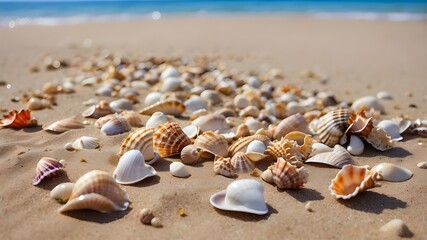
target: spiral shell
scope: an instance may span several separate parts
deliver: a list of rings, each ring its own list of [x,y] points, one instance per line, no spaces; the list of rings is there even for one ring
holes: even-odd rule
[[[174,122],[167,122],[166,124],[160,125],[154,134],[153,140],[154,144],[154,148],[155,152],[158,152],[161,157],[168,157],[174,155],[179,154],[185,146],[191,144],[191,140],[182,130],[178,123]]]
[[[307,181],[308,175],[308,171],[303,167],[297,168],[286,161],[282,158],[278,158],[276,163],[273,165],[272,170],[273,176],[273,180],[277,187],[283,189],[297,189],[302,187]]]

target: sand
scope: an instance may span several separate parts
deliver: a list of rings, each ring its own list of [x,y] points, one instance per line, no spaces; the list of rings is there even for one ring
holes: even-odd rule
[[[86,172],[96,169],[112,172],[117,162],[115,155],[125,134],[105,138],[96,128],[90,127],[57,135],[47,133],[39,127],[21,130],[0,129],[0,148],[0,225],[1,239],[247,239],[383,239],[378,228],[394,218],[402,219],[412,232],[415,239],[427,239],[426,172],[415,165],[424,160],[427,153],[426,143],[419,145],[420,136],[408,135],[391,150],[380,152],[368,147],[362,155],[355,158],[357,164],[373,166],[380,162],[394,163],[410,169],[415,175],[409,180],[401,183],[382,182],[382,186],[363,193],[348,201],[338,201],[329,193],[328,185],[339,170],[307,165],[310,175],[308,183],[300,190],[279,191],[274,187],[264,182],[265,198],[270,210],[269,215],[261,216],[215,210],[209,203],[210,196],[226,187],[233,179],[213,175],[211,161],[189,168],[192,176],[186,180],[172,177],[168,170],[170,162],[178,159],[165,159],[153,165],[160,175],[124,188],[129,192],[132,203],[127,211],[108,214],[82,211],[62,215],[56,212],[60,205],[49,197],[50,190],[60,182],[75,181]],[[259,17],[247,17],[192,19],[181,18],[156,21],[139,21],[112,23],[94,23],[81,25],[48,27],[28,26],[11,29],[0,29],[0,80],[10,83],[12,88],[0,87],[0,107],[10,110],[23,108],[24,104],[10,102],[11,98],[33,89],[40,89],[45,82],[62,79],[77,74],[73,68],[56,71],[29,72],[34,64],[42,66],[41,61],[47,54],[60,58],[69,59],[76,56],[89,57],[103,49],[135,58],[147,56],[190,56],[205,55],[222,57],[230,69],[264,71],[274,67],[282,69],[287,76],[281,83],[295,83],[307,90],[325,90],[333,92],[339,100],[350,101],[385,90],[393,94],[394,100],[384,102],[387,113],[384,118],[406,114],[413,118],[427,117],[427,47],[427,22],[404,22],[317,20],[299,17]],[[93,96],[94,88],[78,87],[75,94],[58,95],[58,105],[52,109],[33,112],[41,125],[72,116],[79,116],[85,108],[81,103]],[[66,172],[35,187],[31,185],[37,161],[44,156],[67,160]],[[66,152],[63,145],[83,135],[101,138],[101,149]],[[148,206],[162,220],[164,227],[159,229],[141,224],[137,216],[139,211]],[[302,81],[298,76],[302,70],[315,68],[331,76],[326,84],[315,81]],[[184,207],[188,216],[182,217],[177,214],[180,207]],[[309,200],[314,212],[308,212],[304,207]],[[239,178],[251,178],[250,174],[243,174]],[[86,164],[79,161],[80,157],[87,159]],[[142,92],[141,101],[147,92]],[[418,108],[408,106],[414,103]]]

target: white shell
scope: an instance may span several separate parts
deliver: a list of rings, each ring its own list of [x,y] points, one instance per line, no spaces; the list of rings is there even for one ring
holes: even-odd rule
[[[179,77],[180,75],[176,68],[172,66],[168,66],[161,74],[160,78],[163,80],[170,77]]]
[[[262,153],[263,154],[266,148],[266,147],[263,142],[258,140],[253,140],[248,146],[246,151],[247,153],[250,152]]]
[[[70,182],[66,183],[62,183],[58,185],[55,188],[54,187],[50,193],[50,197],[54,199],[60,203],[64,203],[68,201],[69,197],[70,197],[75,184]]]
[[[101,132],[109,136],[111,135],[115,135],[126,132],[130,130],[130,127],[126,120],[124,118],[115,116],[116,117],[110,120],[101,127]]]
[[[320,153],[331,152],[334,150],[334,149],[322,143],[313,143],[312,148],[313,150],[311,155],[313,156]]]
[[[64,147],[67,151],[71,151],[75,150],[72,143],[66,143],[64,146]]]
[[[158,92],[152,92],[150,93],[146,96],[144,100],[144,104],[147,106],[150,106],[160,101],[161,97],[162,97],[162,93]]]
[[[363,153],[364,149],[364,144],[362,140],[358,137],[354,135],[351,135],[350,138],[349,145],[347,146],[347,150],[350,154],[355,155],[359,155]]]
[[[86,136],[82,136],[74,141],[72,145],[73,148],[76,149],[95,149],[99,147],[99,139],[91,137]]]
[[[151,128],[150,127],[156,128],[160,125],[165,123],[169,121],[168,120],[165,114],[161,112],[154,112],[151,117],[147,120],[146,125],[147,128]]]
[[[392,220],[383,225],[383,226],[378,230],[384,234],[381,238],[385,239],[389,239],[397,237],[404,238],[408,238],[413,237],[413,234],[405,223],[400,219],[392,219]]]
[[[298,100],[298,99],[293,93],[287,92],[289,93],[284,93],[284,94],[280,96],[280,102],[287,103],[294,102]]]
[[[149,165],[145,164],[143,156],[139,150],[130,150],[123,155],[120,159],[118,165],[114,171],[113,176],[116,180],[117,183],[124,184],[132,184],[140,181],[148,177],[156,175],[157,173],[154,168]]]
[[[236,180],[229,184],[226,190],[217,193],[211,196],[210,202],[214,207],[222,210],[231,211],[245,212],[259,215],[263,215],[267,214],[269,210],[265,202],[264,197],[264,190],[263,185],[259,182],[255,180],[251,179],[244,179],[240,180]]]
[[[303,114],[305,111],[304,107],[299,103],[297,102],[291,102],[286,105],[286,111],[287,115],[293,115],[299,113]]]
[[[247,81],[248,85],[249,85],[254,88],[259,88],[261,86],[261,82],[257,77],[253,76],[252,76],[250,77],[249,77]]]
[[[164,79],[162,83],[162,85],[160,91],[165,93],[166,92],[171,92],[179,90],[181,86],[181,80],[177,77],[169,77],[165,79]]]
[[[123,112],[125,110],[132,110],[133,106],[131,101],[125,98],[121,98],[116,100],[115,100],[111,102],[110,103],[109,105],[112,110],[117,113]]]
[[[262,123],[258,120],[251,117],[250,117],[246,119],[245,124],[246,125],[247,125],[250,131],[256,132],[257,131],[261,128],[263,128]]]
[[[274,184],[273,175],[272,170],[269,168],[267,169],[263,172],[261,174],[261,178],[266,182],[272,184]]]
[[[233,103],[236,108],[242,109],[246,108],[250,104],[248,100],[245,96],[241,95],[237,95],[234,99]]]
[[[383,129],[386,131],[387,135],[391,137],[391,140],[396,141],[400,141],[404,138],[400,135],[400,127],[394,122],[390,120],[384,120],[380,122],[379,122],[377,126],[378,127]]]
[[[355,101],[354,102],[351,107],[354,111],[358,112],[365,109],[366,110],[368,110],[372,108],[378,111],[383,112],[384,112],[384,108],[383,106],[376,97],[370,96],[367,96],[360,98]]]
[[[425,161],[417,163],[417,167],[421,168],[422,169],[427,169],[427,162]]]
[[[316,163],[325,164],[334,167],[338,168],[342,168],[344,166],[349,164],[353,164],[353,159],[352,157],[346,149],[340,145],[336,144],[332,152],[326,152],[317,154],[310,158],[305,161],[305,163]]]
[[[200,95],[205,89],[204,87],[200,86],[196,86],[192,88],[190,92],[192,93],[190,94]]]
[[[119,93],[119,97],[126,97],[126,95],[128,95],[139,96],[139,92],[136,90],[130,87],[124,87],[120,89]]]
[[[382,179],[382,180],[394,182],[400,182],[405,181],[411,178],[413,174],[412,173],[411,171],[407,169],[393,164],[387,163],[382,163],[373,167],[372,170],[377,172],[381,175]]]
[[[200,130],[200,128],[194,125],[189,125],[187,126],[182,129],[185,134],[191,139],[195,139],[198,135]]]
[[[201,98],[205,101],[209,103],[214,105],[220,103],[222,101],[220,96],[216,91],[212,90],[204,90],[200,95]]]
[[[206,106],[202,98],[198,96],[192,95],[189,99],[184,102],[185,108],[186,106],[186,111],[190,112],[191,113],[201,109],[206,109]]]
[[[181,162],[172,162],[169,167],[170,168],[170,172],[173,176],[183,178],[189,177],[191,175],[185,165]]]
[[[109,85],[102,85],[104,86],[100,86],[96,91],[95,94],[98,96],[104,96],[108,97],[112,95],[113,89],[113,87]]]
[[[391,94],[389,92],[385,91],[381,91],[379,92],[378,92],[376,96],[377,96],[378,99],[388,100],[392,100],[393,98]]]

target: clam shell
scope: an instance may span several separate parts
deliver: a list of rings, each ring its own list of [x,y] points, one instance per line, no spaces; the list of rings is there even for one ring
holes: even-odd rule
[[[177,91],[181,88],[181,80],[177,77],[168,77],[164,79],[161,85],[160,91],[164,93],[166,92],[170,92]]]
[[[314,143],[313,142],[312,149],[312,154],[310,155],[314,156],[318,154],[328,152],[332,152],[334,149],[322,143],[316,143],[318,142]]]
[[[264,145],[268,145],[270,143],[270,139],[267,136],[263,135],[256,134],[251,136],[241,138],[234,142],[228,149],[228,155],[230,156],[234,156],[237,152],[241,152],[245,153],[246,152],[249,145],[249,144],[255,140],[258,140],[264,143]]]
[[[343,138],[348,127],[348,120],[352,111],[345,109],[339,109],[330,112],[320,118],[319,119],[316,126],[315,133],[318,137],[321,142],[331,147],[332,147],[339,143],[342,137]]]
[[[220,134],[215,133],[211,131],[207,131],[197,137],[194,143],[194,146],[202,152],[207,152],[216,156],[226,157],[228,154],[228,143],[224,136]]]
[[[32,127],[37,125],[37,120],[33,118],[31,118],[31,112],[32,111],[23,109],[18,112],[17,110],[10,111],[7,115],[3,115],[4,119],[0,120],[0,127],[5,127],[19,129],[27,127]]]
[[[191,112],[191,113],[201,109],[206,109],[206,106],[202,98],[198,96],[192,95],[189,99],[184,102],[185,108],[186,106],[186,111]]]
[[[217,157],[214,161],[214,171],[217,175],[221,175],[227,177],[233,178],[237,176],[237,174],[232,164],[231,163],[231,158],[227,157]]]
[[[154,134],[153,140],[154,144],[154,148],[155,152],[158,152],[161,157],[168,157],[174,155],[179,154],[185,146],[191,144],[191,140],[182,130],[178,123],[174,122],[167,122],[166,124],[160,125]]]
[[[163,80],[170,77],[174,77],[178,78],[180,75],[178,71],[175,67],[171,66],[169,66],[161,73],[160,78]]]
[[[319,163],[328,165],[334,167],[338,168],[342,168],[344,166],[349,164],[353,164],[353,159],[351,155],[346,150],[346,149],[339,145],[336,145],[333,150],[332,152],[326,152],[317,154],[310,158],[305,161],[305,163]]]
[[[376,97],[372,96],[364,96],[366,97],[362,97],[353,102],[353,103],[351,106],[351,107],[354,111],[359,112],[363,110],[367,110],[368,111],[371,109],[373,109],[381,112],[384,113],[384,107]]]
[[[152,92],[148,94],[147,95],[144,100],[144,102],[145,106],[149,106],[154,104],[160,101],[161,97],[162,97],[162,93],[158,92]]]
[[[201,98],[209,104],[211,105],[215,105],[221,103],[222,101],[221,97],[220,96],[216,91],[212,90],[204,90],[200,95]]]
[[[297,168],[286,161],[282,158],[278,158],[276,163],[274,164],[272,168],[273,180],[277,187],[283,189],[297,189],[302,187],[307,181],[308,175],[308,171],[303,167],[297,169]]]
[[[263,173],[262,171],[260,178],[261,176],[261,179],[268,183],[273,184],[274,184],[273,175],[271,168],[270,166],[269,168],[267,168]]]
[[[94,126],[98,128],[102,128],[103,125],[112,119],[118,116],[117,114],[110,114],[99,118],[95,121]]]
[[[55,159],[47,157],[42,157],[39,161],[36,168],[36,176],[33,181],[32,184],[34,185],[38,185],[44,178],[49,177],[56,174],[57,172],[62,170],[63,166],[64,167],[62,163],[61,163]]]
[[[193,145],[191,144],[184,147],[181,152],[181,158],[182,163],[190,165],[198,162],[200,158],[200,155],[198,149]]]
[[[394,164],[386,163],[382,163],[373,167],[372,170],[378,172],[381,177],[380,181],[381,180],[395,182],[402,182],[407,180],[411,178],[413,174],[412,173],[411,171],[405,168],[398,166]]]
[[[412,129],[411,128],[411,133],[420,135],[421,136],[427,137],[427,127],[417,127]]]
[[[115,100],[111,102],[110,103],[109,105],[113,112],[120,113],[126,110],[132,110],[133,107],[132,102],[125,98],[122,98]]]
[[[246,152],[246,156],[252,161],[259,161],[267,157],[268,156],[264,154],[266,147],[263,142],[262,142],[258,140],[253,140],[248,146]]]
[[[287,134],[293,131],[300,131],[305,133],[309,133],[308,125],[304,118],[304,116],[298,113],[293,115],[292,115],[282,120],[274,130],[273,137],[273,139],[279,139],[283,137]]]
[[[191,124],[200,127],[201,131],[205,132],[206,131],[219,131],[222,133],[230,131],[229,127],[225,120],[225,118],[223,115],[215,114],[210,114],[202,116],[201,116],[191,122]]]
[[[143,156],[140,151],[136,150],[130,150],[123,154],[123,155],[120,159],[118,165],[114,171],[113,176],[117,183],[124,184],[132,184],[140,181],[148,177],[156,175],[157,173],[154,168],[146,164]]]
[[[379,122],[377,126],[377,128],[380,128],[384,130],[387,134],[387,135],[391,137],[391,140],[396,141],[400,141],[404,138],[400,135],[400,129],[399,125],[394,122],[390,120],[384,120],[380,122]]]
[[[398,117],[396,117],[392,119],[398,126],[399,124],[400,134],[404,133],[407,129],[409,129],[410,126],[411,128],[412,122],[409,120]]]
[[[90,171],[78,179],[74,187],[68,202],[58,210],[61,213],[66,211],[84,209],[90,209],[105,213],[105,212],[118,211],[123,211],[127,209],[129,205],[129,200],[127,192],[119,187],[114,178],[109,174],[105,172],[97,170]]]
[[[82,123],[76,119],[72,118],[66,118],[68,119],[64,119],[60,120],[48,125],[44,125],[43,128],[45,131],[57,133],[61,133],[74,129],[78,129],[83,128],[85,127],[83,123]]]
[[[107,101],[103,100],[104,101],[100,101],[98,104],[90,106],[89,108],[85,110],[82,114],[83,117],[98,118],[114,113],[112,109],[110,107]]]
[[[75,184],[70,182],[66,183],[62,183],[58,185],[54,188],[52,190],[50,193],[50,197],[54,199],[60,203],[66,203],[71,195],[73,189]]]
[[[116,116],[110,120],[101,127],[101,132],[108,136],[120,134],[126,132],[130,130],[130,127],[126,120],[122,117],[118,116]]]
[[[140,114],[147,115],[151,115],[155,113],[156,112],[161,112],[167,115],[173,115],[178,116],[185,112],[185,105],[180,102],[182,101],[176,100],[163,100],[165,101],[160,101],[153,104],[145,108],[140,111]]]
[[[160,112],[154,112],[151,117],[148,119],[146,123],[146,127],[155,128],[156,128],[160,125],[165,123],[168,122],[168,119],[164,113]]]
[[[142,127],[129,134],[124,140],[121,145],[119,153],[116,155],[121,156],[125,153],[131,150],[138,150],[142,153],[144,158],[146,162],[145,163],[150,165],[158,160],[158,154],[155,153],[153,149],[153,140],[154,128]]]
[[[83,136],[77,139],[72,143],[72,147],[75,149],[95,149],[99,147],[100,146],[99,139],[91,137],[85,136]]]
[[[379,128],[373,128],[371,132],[367,138],[366,137],[366,141],[372,145],[372,146],[378,150],[383,151],[387,150],[393,147],[393,142],[392,140],[383,129]]]
[[[191,175],[188,170],[183,163],[179,162],[172,162],[169,167],[170,168],[170,172],[173,176],[182,178],[186,178],[190,176]]]
[[[138,113],[134,111],[128,111],[126,110],[122,112],[121,111],[120,116],[121,116],[127,121],[130,126],[135,127],[139,127],[143,126],[143,121],[142,123],[141,115]]]
[[[184,126],[183,130],[186,135],[191,139],[195,139],[199,134],[200,132],[200,128],[194,125],[189,125],[185,127]]]
[[[26,107],[30,110],[40,110],[51,107],[51,104],[47,101],[44,99],[40,99],[35,97],[31,97],[28,101]]]
[[[369,170],[369,166],[355,166],[350,164],[344,166],[338,173],[335,178],[331,182],[329,189],[331,194],[337,198],[347,199],[351,198],[355,196],[359,193],[370,188],[375,187],[375,182],[379,176],[377,172]]]
[[[359,155],[363,153],[364,149],[364,144],[362,140],[358,137],[354,135],[351,135],[350,137],[350,141],[348,147],[347,145],[347,150],[350,154],[355,155]]]
[[[239,152],[238,151],[231,159],[231,163],[236,173],[248,173],[254,170],[255,166],[253,162],[247,157],[245,153]]]

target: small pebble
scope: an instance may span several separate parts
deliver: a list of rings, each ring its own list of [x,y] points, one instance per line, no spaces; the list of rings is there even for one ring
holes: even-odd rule
[[[62,165],[65,165],[66,164],[66,160],[62,159],[59,161]]]
[[[154,217],[154,216],[151,210],[147,208],[144,208],[140,211],[139,216],[141,223],[146,224],[151,224],[151,222]]]
[[[379,230],[387,235],[392,235],[402,237],[412,237],[413,235],[412,233],[404,222],[400,219],[393,219],[381,227]]]
[[[184,217],[188,215],[185,213],[185,209],[183,208],[179,208],[178,213],[181,217]]]
[[[159,228],[163,227],[163,226],[159,218],[155,217],[151,220],[151,225],[157,228]]]
[[[81,157],[80,160],[80,162],[87,162],[85,158]]]
[[[417,164],[417,168],[418,167],[422,169],[427,169],[427,163],[425,160],[424,162],[420,162]]]
[[[64,146],[64,147],[67,151],[71,151],[75,150],[73,146],[72,147],[72,143],[66,143]]]
[[[309,212],[313,212],[314,211],[311,206],[311,201],[310,201],[305,205],[305,209]]]

